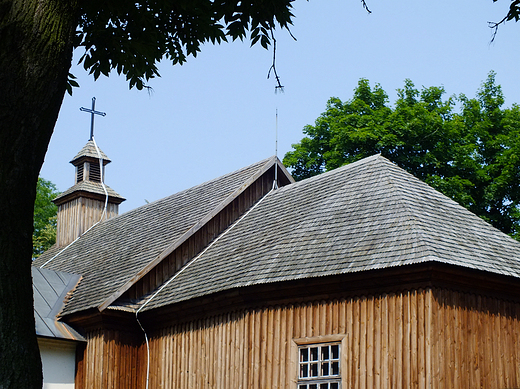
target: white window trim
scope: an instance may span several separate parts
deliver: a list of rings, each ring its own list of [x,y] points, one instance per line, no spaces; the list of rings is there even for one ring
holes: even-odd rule
[[[299,347],[313,344],[320,345],[322,344],[339,343],[340,347],[340,375],[339,379],[340,383],[340,388],[345,388],[345,385],[347,377],[347,359],[346,359],[348,335],[346,334],[335,334],[333,335],[328,335],[312,337],[296,338],[292,340],[292,361],[294,362],[293,371],[293,387],[298,389],[299,377],[299,371],[300,367],[299,360]]]

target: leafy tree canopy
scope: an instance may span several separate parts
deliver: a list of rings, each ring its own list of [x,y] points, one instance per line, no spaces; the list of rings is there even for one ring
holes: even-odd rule
[[[277,25],[288,29],[293,16],[291,12],[291,0],[262,1],[196,0],[142,0],[130,2],[123,0],[108,1],[95,0],[81,2],[80,17],[75,43],[75,47],[85,47],[85,52],[79,61],[97,78],[101,74],[108,75],[111,69],[127,76],[130,86],[142,89],[145,81],[159,74],[155,64],[163,58],[169,59],[175,64],[181,64],[186,61],[188,55],[196,56],[204,42],[220,43],[229,39],[243,39],[249,30],[252,45],[258,42],[267,49],[273,37],[272,30]]]
[[[503,109],[504,99],[500,86],[495,84],[495,73],[491,72],[477,93],[476,97],[471,99],[462,94],[445,99],[443,87],[430,87],[417,90],[411,80],[406,80],[403,88],[398,90],[398,98],[393,106],[389,105],[388,96],[379,84],[371,87],[367,79],[359,80],[352,99],[343,102],[337,98],[330,98],[325,111],[312,126],[307,124],[303,131],[306,136],[285,155],[283,163],[291,169],[295,179],[303,179],[374,154],[379,153],[489,222],[502,231],[520,240],[520,107],[516,105]]]
[[[33,243],[33,257],[37,257],[53,245],[56,241],[56,223],[57,207],[52,201],[59,193],[55,185],[51,182],[40,177],[38,179],[36,197],[34,208],[34,220]]]

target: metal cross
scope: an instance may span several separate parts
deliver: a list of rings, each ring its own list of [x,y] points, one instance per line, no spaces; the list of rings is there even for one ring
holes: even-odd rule
[[[90,109],[82,107],[80,109],[81,111],[90,113],[91,115],[91,120],[90,137],[89,141],[93,140],[94,132],[94,115],[96,114],[102,116],[106,116],[105,112],[96,111],[95,108],[95,103],[96,99],[94,96],[92,99],[92,108]]]

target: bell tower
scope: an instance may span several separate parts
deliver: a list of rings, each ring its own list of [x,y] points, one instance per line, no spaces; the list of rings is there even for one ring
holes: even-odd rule
[[[69,162],[75,166],[75,184],[52,201],[58,206],[56,242],[57,246],[66,246],[82,235],[96,223],[118,215],[119,204],[126,200],[104,183],[105,167],[111,161],[97,146],[93,136],[94,120],[94,114],[105,116],[104,112],[95,111],[95,98],[92,98],[92,109],[80,108],[82,111],[91,113],[91,120],[90,139],[74,158]]]
[[[54,199],[54,203],[58,206],[56,242],[58,246],[66,246],[84,233],[98,221],[105,220],[118,215],[118,207],[125,199],[104,183],[104,175],[105,166],[112,161],[101,151],[97,149],[93,140],[89,140],[86,144],[70,163],[75,166],[75,185],[64,192]]]

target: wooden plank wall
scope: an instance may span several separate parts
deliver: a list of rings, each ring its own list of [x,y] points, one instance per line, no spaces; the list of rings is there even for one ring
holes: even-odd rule
[[[520,388],[520,326],[519,322],[520,304],[478,294],[454,292],[446,289],[436,289],[433,294],[437,309],[432,310],[432,327],[436,329],[432,341],[432,355],[438,356],[432,359],[432,388]]]
[[[343,388],[505,388],[518,387],[520,363],[518,336],[520,328],[517,312],[519,305],[491,298],[439,289],[418,289],[399,293],[312,302],[304,304],[277,306],[233,312],[165,328],[154,334],[151,340],[151,364],[150,387],[167,389],[180,388],[296,388],[296,346],[292,339],[340,334],[348,334],[343,351]]]
[[[99,221],[103,213],[104,205],[104,201],[81,197],[63,204],[58,207],[57,222],[57,235],[56,237],[58,246],[66,246],[90,228],[94,224]],[[107,214],[106,218],[110,218],[118,214],[118,204],[107,203]]]
[[[146,355],[138,355],[146,351],[135,340],[135,335],[120,331],[104,329],[90,332],[86,335],[87,344],[83,351],[78,351],[75,384],[75,389],[121,389],[144,388],[144,381],[146,373]]]

